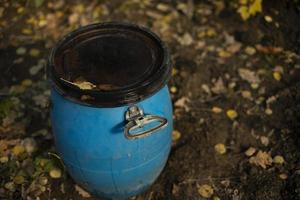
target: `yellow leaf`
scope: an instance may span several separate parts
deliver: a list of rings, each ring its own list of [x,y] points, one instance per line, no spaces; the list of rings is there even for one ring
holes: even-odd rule
[[[50,170],[49,174],[51,178],[56,179],[60,178],[62,174],[61,170],[58,168],[54,168]]]
[[[281,78],[281,73],[276,71],[274,72],[273,73],[273,77],[275,80],[280,81],[282,77]]]
[[[231,53],[227,51],[223,50],[222,50],[218,52],[218,56],[222,58],[227,58],[231,56]]]
[[[246,6],[241,6],[238,10],[237,12],[239,13],[241,17],[244,21],[248,19],[250,16],[250,12],[249,14],[248,7]]]
[[[249,10],[249,14],[254,16],[255,14],[262,11],[262,0],[254,0],[254,2],[250,5]]]
[[[21,145],[16,145],[12,150],[12,154],[15,156],[17,156],[25,152],[25,148]]]
[[[9,160],[7,156],[2,156],[4,157],[0,157],[0,163],[5,163],[9,161],[7,160]]]
[[[228,109],[226,113],[228,117],[229,118],[232,120],[233,120],[238,117],[238,115],[236,111],[232,109],[229,109],[229,111]]]
[[[203,197],[205,198],[209,198],[213,195],[214,191],[212,187],[210,185],[204,184],[205,185],[200,185],[198,189],[198,193]]]
[[[173,141],[177,141],[179,138],[180,140],[181,134],[179,131],[175,130],[172,132],[172,139]]]
[[[282,165],[284,162],[284,158],[282,156],[278,155],[274,157],[273,160],[274,163]]]
[[[248,0],[239,0],[239,3],[243,5],[247,4],[248,2]]]
[[[214,148],[217,153],[221,154],[225,154],[226,152],[226,146],[224,144],[220,143],[219,143],[215,145]]]

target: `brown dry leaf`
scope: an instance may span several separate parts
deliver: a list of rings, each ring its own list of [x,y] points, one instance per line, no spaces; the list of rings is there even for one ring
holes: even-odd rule
[[[234,42],[233,44],[229,45],[226,49],[227,51],[233,54],[234,54],[240,50],[242,46],[242,44],[238,42]]]
[[[181,98],[177,100],[174,104],[175,107],[184,108],[187,113],[190,109],[188,105],[187,105],[189,102],[190,101],[188,97],[181,97]]]
[[[86,198],[88,198],[92,196],[86,191],[79,186],[77,185],[75,185],[75,189],[81,197]]]
[[[238,71],[239,74],[242,79],[247,81],[252,84],[253,83],[260,83],[260,80],[257,74],[254,72],[248,69],[244,68],[239,68]]]
[[[74,85],[83,90],[89,90],[93,89],[97,87],[96,85],[90,82],[86,81],[77,80],[74,82],[69,81],[62,78],[59,78],[63,81],[69,84],[70,84]]]
[[[261,168],[265,169],[268,167],[266,166],[271,166],[273,161],[273,160],[270,154],[266,152],[264,152],[260,150],[255,156],[253,156],[249,159],[249,163],[258,166],[263,167]]]
[[[261,52],[267,54],[277,54],[282,52],[284,50],[280,47],[268,46],[262,46],[261,44],[257,44],[256,46],[255,44],[256,49]]]
[[[211,87],[211,91],[216,94],[221,94],[226,92],[226,88],[224,84],[223,80],[220,76],[216,82],[215,82],[213,87]]]

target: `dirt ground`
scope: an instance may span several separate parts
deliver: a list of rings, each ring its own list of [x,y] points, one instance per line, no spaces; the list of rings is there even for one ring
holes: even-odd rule
[[[242,1],[161,1],[142,0],[88,1],[4,1],[0,2],[0,169],[0,199],[49,199],[63,200],[95,199],[76,186],[55,157],[47,152],[55,152],[49,118],[48,98],[50,93],[46,75],[46,62],[50,50],[60,37],[79,26],[94,22],[111,21],[129,21],[149,27],[163,39],[170,49],[174,68],[169,85],[174,105],[174,132],[173,147],[167,165],[158,179],[148,191],[131,199],[140,200],[198,200],[202,199],[225,200],[300,200],[300,67],[300,29],[299,25],[300,5],[295,1],[262,1],[262,9],[243,21],[238,10],[243,6]],[[261,1],[247,1],[250,8],[252,3]]]

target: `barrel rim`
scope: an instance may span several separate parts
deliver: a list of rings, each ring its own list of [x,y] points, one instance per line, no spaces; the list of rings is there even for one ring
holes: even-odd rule
[[[97,107],[117,107],[136,103],[145,99],[153,95],[166,85],[168,80],[170,79],[172,69],[169,51],[163,41],[147,27],[125,22],[107,22],[103,23],[95,23],[77,29],[64,36],[51,51],[48,61],[48,70],[47,70],[50,80],[51,85],[59,94],[76,103],[88,106]],[[125,89],[120,90],[106,91],[104,92],[98,91],[96,95],[91,97],[95,99],[87,102],[80,99],[81,95],[86,93],[90,95],[89,91],[83,91],[78,88],[68,87],[62,83],[62,82],[55,71],[55,58],[57,53],[64,44],[79,35],[98,29],[110,29],[108,28],[121,29],[128,29],[139,32],[155,42],[161,50],[162,56],[162,62],[153,76],[143,81],[144,82],[133,85]]]

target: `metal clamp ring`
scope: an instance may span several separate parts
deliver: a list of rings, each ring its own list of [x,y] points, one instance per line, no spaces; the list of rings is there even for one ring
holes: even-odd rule
[[[144,115],[143,110],[140,108],[136,106],[131,106],[125,114],[125,117],[128,122],[127,123],[124,128],[124,133],[126,138],[129,139],[136,139],[145,137],[150,135],[160,130],[161,129],[166,127],[168,123],[167,119],[164,118],[159,116],[149,115]],[[135,130],[135,129],[144,127],[144,125],[148,124],[154,122],[161,122],[156,126],[148,130],[136,133],[137,134],[131,134],[130,131]]]

